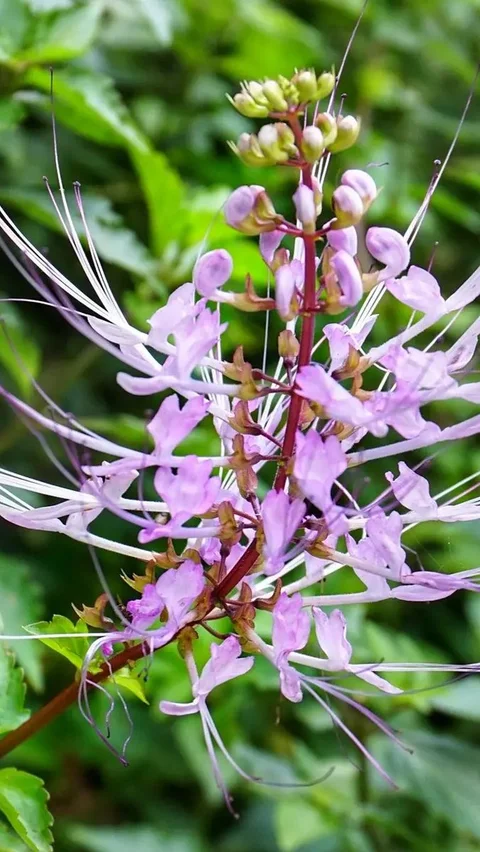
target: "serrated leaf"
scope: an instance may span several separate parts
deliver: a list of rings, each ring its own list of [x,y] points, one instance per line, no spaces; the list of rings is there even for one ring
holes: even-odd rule
[[[28,847],[9,826],[6,822],[0,821],[0,852],[28,852]]]
[[[30,714],[24,707],[25,689],[22,670],[15,666],[14,654],[5,647],[4,643],[0,641],[0,734],[16,729],[28,719]]]
[[[21,839],[35,852],[51,852],[53,838],[50,830],[53,820],[47,808],[48,794],[41,779],[26,772],[11,768],[0,769],[0,809],[4,814]]]
[[[147,249],[133,231],[126,228],[120,215],[113,209],[109,200],[104,197],[86,194],[83,200],[83,205],[86,221],[98,254],[102,259],[128,271],[142,276],[147,275],[152,271],[154,261]],[[47,194],[36,190],[12,189],[2,189],[0,193],[0,199],[7,204],[25,213],[55,231],[63,233],[62,225],[55,212]],[[67,193],[67,198],[74,225],[82,241],[86,244],[85,230],[80,217],[77,212],[73,195]]]
[[[64,616],[60,615],[54,615],[51,621],[42,621],[29,625],[25,627],[26,631],[31,634],[44,637],[40,641],[50,648],[66,658],[77,668],[81,668],[86,653],[89,647],[89,642],[86,637],[47,638],[47,634],[60,634],[83,633],[87,630],[85,625],[80,619],[75,625],[71,620]]]
[[[76,8],[58,9],[46,15],[36,16],[33,34],[28,47],[16,54],[15,59],[20,61],[37,62],[56,62],[71,59],[84,53],[89,47],[95,37],[100,19],[104,6],[103,0],[90,0],[90,2]]]
[[[13,557],[0,555],[0,613],[4,634],[20,634],[22,626],[41,616],[41,587],[32,575],[32,570],[28,564]],[[29,682],[37,691],[43,687],[43,676],[40,660],[41,649],[39,643],[34,641],[20,641],[14,644],[15,656],[22,667]]]
[[[78,133],[105,145],[128,146],[136,150],[145,151],[150,147],[147,140],[136,126],[112,81],[109,77],[89,71],[70,68],[56,73],[55,78],[55,110],[57,119]],[[36,103],[50,113],[50,98],[40,93],[50,91],[50,73],[42,68],[30,68],[23,81],[41,91],[37,93]]]
[[[114,674],[113,680],[116,686],[126,690],[132,694],[148,706],[149,702],[145,694],[144,684],[135,670],[128,667],[124,667]]]

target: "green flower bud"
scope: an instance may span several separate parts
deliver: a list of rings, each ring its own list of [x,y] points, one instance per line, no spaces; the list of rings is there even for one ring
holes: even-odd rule
[[[265,155],[260,146],[257,138],[254,134],[242,133],[239,138],[237,144],[230,142],[228,144],[231,149],[246,165],[253,166],[262,166],[273,165],[276,160]]]
[[[324,143],[325,147],[328,147],[335,142],[337,135],[337,123],[334,116],[328,113],[320,113],[317,117],[315,122],[316,126],[320,129],[323,135]]]
[[[275,126],[277,130],[281,146],[283,150],[287,151],[290,156],[294,157],[298,155],[298,150],[295,144],[295,136],[290,126],[284,122],[277,122]]]
[[[244,116],[251,118],[255,118],[266,117],[268,114],[268,107],[257,104],[253,98],[246,92],[237,93],[233,98],[227,96],[230,102],[238,112]]]
[[[337,119],[337,135],[334,143],[327,146],[331,153],[336,153],[347,149],[353,145],[357,139],[360,131],[360,120],[359,120],[352,116],[345,116]]]
[[[309,102],[316,99],[318,86],[316,75],[313,69],[299,71],[292,79],[298,92],[300,101],[303,102]]]
[[[269,107],[268,101],[263,92],[263,88],[262,84],[257,81],[249,81],[243,85],[243,88],[247,93],[259,106]]]
[[[324,151],[325,145],[323,135],[320,129],[313,125],[311,126],[307,126],[303,131],[301,148],[303,156],[308,163],[313,163],[317,161]]]
[[[331,72],[323,72],[318,78],[317,83],[317,87],[315,97],[316,100],[320,100],[330,95],[334,87],[335,83],[335,74]]]
[[[278,82],[272,80],[268,80],[262,85],[263,93],[267,99],[269,106],[273,111],[284,112],[288,111],[288,103]]]
[[[277,163],[287,161],[289,157],[288,152],[282,149],[280,138],[276,124],[271,124],[262,126],[258,134],[258,142],[263,153]]]
[[[284,95],[290,104],[294,106],[298,104],[300,99],[299,94],[297,88],[294,84],[294,81],[287,78],[281,75],[277,76],[277,81],[281,88]]]

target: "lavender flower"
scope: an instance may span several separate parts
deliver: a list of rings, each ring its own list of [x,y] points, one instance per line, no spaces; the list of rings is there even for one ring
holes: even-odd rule
[[[131,326],[115,299],[90,239],[88,256],[74,231],[64,195],[56,209],[95,296],[85,294],[29,243],[1,208],[0,229],[29,262],[23,273],[45,303],[53,304],[70,324],[123,365],[116,381],[132,395],[167,394],[146,426],[154,446],[141,452],[96,434],[56,406],[55,415],[42,414],[1,387],[0,396],[17,413],[75,448],[78,460],[68,488],[0,468],[0,516],[8,523],[67,536],[102,551],[108,550],[147,564],[150,574],[130,582],[138,594],[121,609],[110,594],[114,630],[93,641],[84,663],[80,693],[81,710],[92,724],[88,703],[89,667],[102,653],[114,661],[114,644],[141,657],[178,639],[192,688],[192,702],[184,705],[162,700],[160,710],[171,715],[198,714],[215,776],[229,803],[214,746],[246,777],[226,750],[206,703],[211,690],[224,682],[247,675],[260,654],[278,671],[282,696],[295,703],[310,695],[381,773],[382,769],[325,698],[333,698],[364,715],[389,737],[398,741],[382,720],[331,679],[331,673],[348,673],[386,694],[400,691],[387,680],[390,671],[477,671],[471,666],[379,662],[359,663],[347,636],[346,608],[353,603],[378,603],[392,598],[420,604],[478,588],[478,565],[449,575],[420,570],[402,541],[405,529],[432,519],[438,524],[479,520],[480,500],[462,485],[432,497],[428,480],[402,460],[406,453],[479,434],[480,414],[446,426],[425,420],[421,409],[430,402],[460,398],[479,404],[480,386],[459,376],[474,354],[480,329],[477,319],[446,352],[436,347],[439,334],[424,349],[409,345],[443,317],[459,313],[480,294],[480,274],[478,270],[447,300],[431,272],[409,264],[414,239],[427,208],[424,203],[405,236],[385,226],[366,231],[365,247],[382,267],[373,273],[361,266],[365,252],[354,227],[377,197],[377,186],[368,172],[347,169],[333,195],[331,215],[319,222],[325,173],[332,155],[353,145],[360,129],[356,119],[335,115],[332,104],[309,125],[309,105],[332,91],[333,77],[308,71],[287,79],[247,82],[231,102],[244,116],[276,119],[232,148],[249,164],[281,163],[300,177],[289,218],[278,213],[262,185],[238,187],[223,207],[227,225],[259,240],[259,252],[275,279],[275,295],[258,296],[249,279],[242,293],[227,290],[234,266],[229,253],[219,248],[199,256],[190,281],[180,286],[152,316],[148,333]],[[229,362],[222,355],[222,303],[243,311],[275,311],[287,325],[279,337],[280,360],[272,373],[251,364],[240,342]],[[385,290],[422,316],[374,348],[367,343]],[[363,506],[347,487],[344,473],[380,457],[392,463],[374,501]],[[209,660],[199,676],[194,658],[197,632],[219,617],[230,618],[232,634],[218,645],[212,640]],[[183,455],[180,444],[205,419],[218,435],[217,455]],[[98,535],[93,524],[102,512],[112,513],[136,529],[139,547]],[[356,574],[363,591],[328,594],[317,582],[336,571]],[[145,469],[153,469],[154,500],[129,490]],[[272,611],[271,642],[256,632],[255,620],[259,609]],[[314,623],[318,647],[311,655],[304,652]],[[296,240],[293,256],[280,244],[287,235]],[[325,316],[321,337],[315,338],[315,315]],[[317,678],[303,672],[305,668],[325,673]],[[267,494],[259,482],[259,473],[268,483]],[[82,214],[79,188],[74,197]],[[360,443],[370,434],[368,450]],[[25,491],[36,496],[29,504]]]

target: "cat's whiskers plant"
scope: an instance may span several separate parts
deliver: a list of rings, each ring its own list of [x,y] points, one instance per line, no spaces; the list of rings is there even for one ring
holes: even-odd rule
[[[60,203],[46,181],[47,191],[95,296],[86,294],[59,272],[25,237],[2,209],[0,228],[27,261],[25,276],[45,302],[54,305],[69,323],[132,371],[118,373],[117,382],[127,392],[140,397],[167,393],[147,426],[153,448],[142,451],[121,445],[87,429],[56,406],[43,415],[2,387],[0,394],[15,412],[90,455],[77,461],[79,489],[62,487],[0,469],[0,515],[11,524],[64,534],[93,548],[108,550],[146,563],[143,574],[124,578],[135,592],[121,607],[113,598],[96,556],[94,562],[105,595],[79,614],[95,638],[83,663],[80,684],[55,703],[52,716],[77,697],[84,717],[96,728],[87,695],[125,665],[177,642],[192,686],[192,701],[184,705],[164,699],[159,708],[169,715],[198,714],[215,778],[231,807],[215,749],[246,779],[260,781],[244,772],[227,751],[207,706],[208,693],[224,682],[248,674],[260,654],[277,670],[283,698],[295,703],[310,695],[388,781],[383,768],[330,704],[332,698],[346,703],[401,746],[394,732],[358,698],[371,694],[342,686],[340,679],[349,676],[370,684],[372,694],[394,696],[403,692],[383,675],[401,672],[476,672],[480,665],[375,661],[355,664],[342,608],[327,613],[323,608],[397,600],[425,604],[463,591],[479,591],[477,566],[451,574],[409,566],[403,532],[428,520],[439,524],[480,519],[480,497],[469,497],[478,486],[476,472],[432,497],[427,479],[402,461],[378,486],[378,498],[365,504],[343,475],[368,463],[480,433],[480,414],[442,428],[421,415],[426,403],[457,399],[480,403],[480,382],[459,382],[474,353],[480,328],[478,320],[446,351],[432,349],[480,290],[480,269],[446,300],[431,271],[410,264],[412,246],[448,157],[433,179],[418,212],[404,236],[388,227],[369,227],[364,240],[375,267],[365,270],[359,261],[357,229],[380,191],[371,172],[353,166],[343,173],[325,214],[323,190],[328,165],[338,152],[353,148],[360,131],[360,119],[333,109],[335,74],[305,69],[288,78],[244,82],[230,101],[241,114],[264,122],[257,133],[243,134],[229,146],[247,166],[290,168],[299,180],[293,194],[294,216],[282,215],[262,185],[239,186],[226,201],[223,212],[228,226],[258,241],[269,282],[266,295],[258,296],[249,277],[242,293],[227,290],[234,264],[228,252],[219,248],[199,255],[190,281],[177,288],[150,319],[148,333],[132,327],[115,300],[91,238],[78,183],[73,192],[86,237],[88,252],[76,234],[61,177],[56,140],[55,157]],[[277,340],[279,360],[272,376],[268,373],[265,347],[260,368],[251,364],[240,344],[229,362],[222,356],[222,307],[225,303],[247,313],[264,312],[276,311],[285,325]],[[413,310],[407,327],[379,346],[367,343],[385,293]],[[139,547],[100,537],[89,528],[104,510],[137,527]],[[220,439],[218,455],[182,455],[177,448],[208,417]],[[326,594],[325,579],[340,571],[356,575],[360,591]],[[203,626],[214,635],[208,661],[200,675],[195,661],[198,631]],[[151,469],[157,499],[126,496],[136,480]],[[445,318],[446,324],[422,350],[406,345]],[[255,629],[257,612],[271,613],[271,641]],[[17,490],[55,499],[55,503],[35,509]],[[0,742],[3,754],[24,738],[21,728]],[[229,635],[214,630],[218,617],[230,619]],[[376,391],[363,384],[367,373],[380,379]],[[356,448],[367,434],[377,440],[369,449]],[[285,236],[295,240],[293,255],[284,245]],[[105,622],[104,609],[109,601],[114,616]],[[317,642],[309,642],[313,624]]]

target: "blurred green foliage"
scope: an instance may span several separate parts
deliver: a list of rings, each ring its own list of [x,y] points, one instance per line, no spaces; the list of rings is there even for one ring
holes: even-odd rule
[[[360,9],[358,0],[45,0],[0,0],[0,199],[30,238],[74,281],[86,287],[41,181],[45,174],[55,187],[49,65],[54,65],[54,101],[62,175],[68,192],[73,180],[82,180],[87,222],[114,289],[132,321],[142,325],[173,287],[186,280],[201,245],[224,246],[233,254],[238,287],[248,271],[261,291],[265,275],[253,242],[225,228],[220,208],[230,188],[261,179],[229,154],[225,140],[254,125],[231,110],[224,96],[242,79],[281,73],[312,64],[319,70],[339,63]],[[50,790],[56,848],[64,852],[207,852],[369,852],[373,850],[467,852],[480,848],[480,685],[472,679],[434,690],[438,677],[404,674],[397,682],[411,694],[371,702],[414,749],[413,756],[396,749],[355,716],[347,721],[369,743],[400,786],[392,793],[363,764],[316,706],[279,703],[277,680],[261,661],[247,683],[224,685],[212,702],[214,715],[226,742],[243,765],[262,777],[298,784],[336,768],[328,780],[316,786],[278,790],[248,787],[226,771],[242,819],[232,822],[212,779],[196,717],[170,721],[158,712],[159,699],[188,700],[188,685],[174,647],[154,657],[144,689],[150,707],[130,701],[134,730],[127,770],[102,746],[75,707],[11,755],[0,772],[0,850],[50,849],[49,821],[39,775]],[[445,157],[474,76],[478,46],[478,0],[371,0],[352,48],[342,82],[348,110],[363,116],[361,143],[338,159],[339,168],[377,163],[376,180],[384,189],[370,212],[370,221],[404,229],[423,197],[436,160]],[[62,406],[119,441],[143,446],[146,414],[141,402],[126,399],[115,384],[115,363],[80,339],[50,309],[11,302],[0,305],[8,336],[0,336],[0,373],[13,389],[41,405],[28,376],[34,376]],[[66,538],[1,526],[0,613],[9,634],[56,611],[55,631],[64,630],[71,602],[92,604],[100,589],[87,552]],[[392,603],[348,612],[351,639],[359,659],[470,661],[480,659],[480,602],[461,597],[431,605]],[[415,262],[426,265],[435,248],[434,269],[446,293],[462,283],[478,262],[480,163],[480,104],[473,100],[452,160],[415,246]],[[79,638],[59,656],[40,642],[16,643],[13,649],[28,684],[27,707],[35,709],[69,682],[84,648]],[[476,567],[480,542],[478,524],[438,528],[427,524],[411,530],[408,542],[424,566],[446,570]],[[49,480],[51,464],[23,426],[3,406],[0,423],[0,451],[7,466]],[[2,643],[0,661],[0,732],[14,728],[26,718],[22,677],[9,650]],[[459,449],[443,448],[431,465],[433,494],[479,468],[480,450],[467,442]],[[260,357],[263,333],[260,315],[231,315],[226,348],[242,341],[252,361]],[[33,293],[6,258],[1,261],[0,297],[31,298]],[[279,208],[289,203],[290,177],[282,169],[261,173]],[[386,299],[375,333],[379,340],[407,320],[398,305]],[[119,570],[132,571],[127,561],[108,553],[101,558],[113,590],[126,597]],[[382,489],[384,466],[379,462],[358,485],[366,501]],[[129,725],[118,706],[112,724],[114,742],[121,743]],[[458,406],[432,412],[445,422],[470,410]],[[114,518],[104,524],[109,536],[125,535],[122,523]],[[199,430],[193,450],[209,448],[211,433]],[[347,590],[350,579],[334,577],[330,591]],[[138,689],[141,682],[126,671],[122,687]],[[472,307],[448,335],[456,335],[472,317]],[[99,719],[108,709],[103,695],[94,702]],[[331,173],[327,196],[338,174]]]

